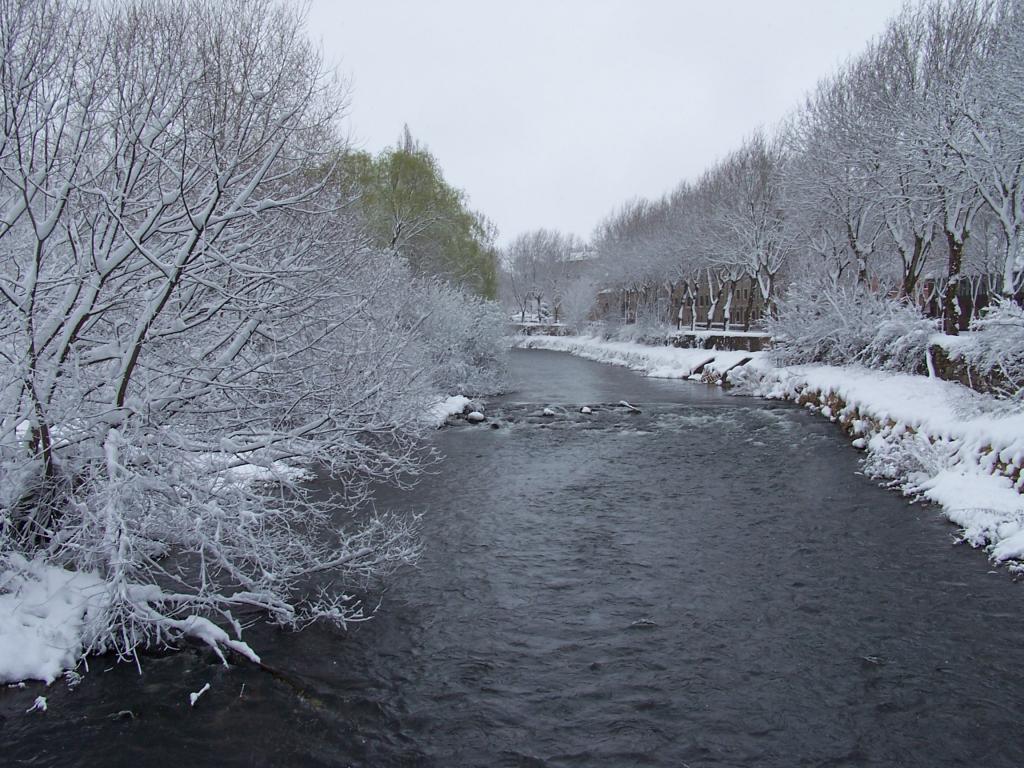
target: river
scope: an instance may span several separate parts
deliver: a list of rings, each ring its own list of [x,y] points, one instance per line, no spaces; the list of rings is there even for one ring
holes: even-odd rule
[[[674,766],[1011,766],[1024,762],[1024,624],[1019,587],[1005,570],[993,571],[982,553],[953,544],[954,529],[928,506],[912,505],[858,474],[858,454],[833,424],[793,406],[731,397],[699,384],[657,380],[553,352],[518,351],[513,354],[517,390],[489,403],[488,415],[501,426],[459,426],[436,433],[445,461],[411,492],[387,492],[379,504],[424,511],[424,558],[392,580],[377,618],[344,631],[314,625],[298,634],[255,625],[246,638],[280,675],[241,665],[226,669],[198,650],[144,659],[141,673],[99,658],[75,691],[61,683],[0,691],[0,764],[44,766]],[[49,712],[24,714],[40,692],[49,697]],[[192,709],[187,696],[207,683],[212,687]],[[640,414],[615,405],[622,399],[637,405]]]

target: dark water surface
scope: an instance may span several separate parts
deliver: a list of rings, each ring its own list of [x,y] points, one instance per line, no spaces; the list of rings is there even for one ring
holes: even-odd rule
[[[408,494],[390,494],[385,503],[426,509],[423,562],[397,577],[377,618],[346,633],[316,626],[296,635],[255,626],[247,638],[282,677],[244,666],[224,669],[195,651],[145,661],[142,673],[98,660],[76,691],[62,685],[0,691],[0,765],[617,766],[1012,766],[1024,761],[1024,631],[1020,589],[1003,570],[993,574],[982,553],[951,545],[953,530],[933,509],[910,505],[857,474],[857,454],[828,422],[792,407],[724,396],[700,385],[653,380],[555,353],[535,351],[514,354],[521,388],[489,405],[502,428],[458,427],[438,433],[437,444],[448,457],[440,472]],[[48,713],[23,714],[39,692],[49,696]],[[190,710],[187,696],[208,681],[212,689]],[[641,415],[603,406],[623,399],[640,406]],[[560,403],[565,413],[545,419],[539,409]],[[596,407],[591,417],[576,413],[583,403]]]

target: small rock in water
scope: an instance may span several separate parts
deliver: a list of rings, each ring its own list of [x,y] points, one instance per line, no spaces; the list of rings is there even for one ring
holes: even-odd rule
[[[619,404],[620,405],[628,409],[632,412],[637,413],[641,413],[640,409],[637,408],[631,404],[627,401],[621,400]]]
[[[654,628],[658,626],[656,622],[649,618],[643,618],[632,622],[630,626],[631,629],[643,629]]]
[[[542,410],[542,415],[548,417],[552,417],[556,415],[555,411],[550,408],[546,407]]]
[[[591,408],[587,406],[584,406],[580,408],[580,413],[585,414],[592,414],[593,412]]]
[[[466,418],[469,422],[474,423],[479,423],[485,420],[484,414],[479,411],[474,410],[467,414]]]

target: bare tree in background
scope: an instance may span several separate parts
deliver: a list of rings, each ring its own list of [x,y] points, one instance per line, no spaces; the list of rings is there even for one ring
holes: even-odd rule
[[[518,235],[507,247],[504,253],[506,292],[515,303],[523,321],[529,312],[537,323],[549,320],[558,324],[563,293],[570,279],[572,253],[583,248],[578,238],[550,230],[540,229]]]

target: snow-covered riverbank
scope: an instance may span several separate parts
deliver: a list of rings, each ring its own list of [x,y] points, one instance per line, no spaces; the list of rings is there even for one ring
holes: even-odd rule
[[[108,586],[98,574],[68,570],[40,559],[30,560],[16,553],[9,553],[0,558],[0,684],[34,679],[49,684],[77,665],[93,633],[89,624],[104,612],[109,601]],[[222,482],[245,485],[267,482],[298,482],[313,477],[309,469],[281,461],[271,461],[264,465],[247,464],[211,455],[208,459],[211,472],[218,473]],[[471,402],[469,398],[459,395],[447,397],[440,396],[423,411],[423,424],[430,428],[441,427],[450,415],[462,413]],[[191,616],[192,624],[186,634],[217,647],[226,643],[224,633],[206,619]],[[255,658],[250,648],[237,641],[227,641],[227,646]]]
[[[752,364],[764,359],[764,354],[759,352],[731,351],[719,351],[695,348],[678,348],[670,346],[654,346],[633,342],[608,341],[588,336],[539,336],[518,337],[516,345],[523,348],[565,351],[580,357],[600,362],[624,366],[653,378],[701,378],[703,374],[719,376],[746,359]]]
[[[1008,564],[1011,569],[1024,572],[1024,474],[1024,414],[1008,411],[1004,403],[957,384],[923,376],[883,372],[861,368],[818,365],[775,367],[765,353],[687,349],[609,341],[591,337],[533,337],[519,339],[520,347],[563,351],[596,361],[625,366],[651,377],[714,380],[726,377],[734,393],[799,402],[842,425],[853,438],[855,446],[866,450],[865,471],[915,499],[926,499],[939,505],[947,518],[961,528],[962,541],[986,549],[994,562]]]
[[[24,680],[38,680],[49,684],[79,663],[91,636],[90,622],[102,613],[109,601],[108,587],[96,573],[69,570],[40,560],[30,560],[13,552],[0,557],[0,683],[13,683]],[[308,469],[279,461],[262,466],[241,463],[217,470],[216,457],[210,457],[211,471],[219,471],[223,482],[246,484],[260,482],[301,481],[312,476]],[[471,401],[467,396],[457,395],[449,397],[438,397],[423,413],[424,425],[433,428],[440,427],[450,415],[462,413]],[[193,615],[188,635],[216,646],[225,644],[220,630],[202,617]],[[239,641],[228,641],[227,646],[255,657],[250,648]]]

